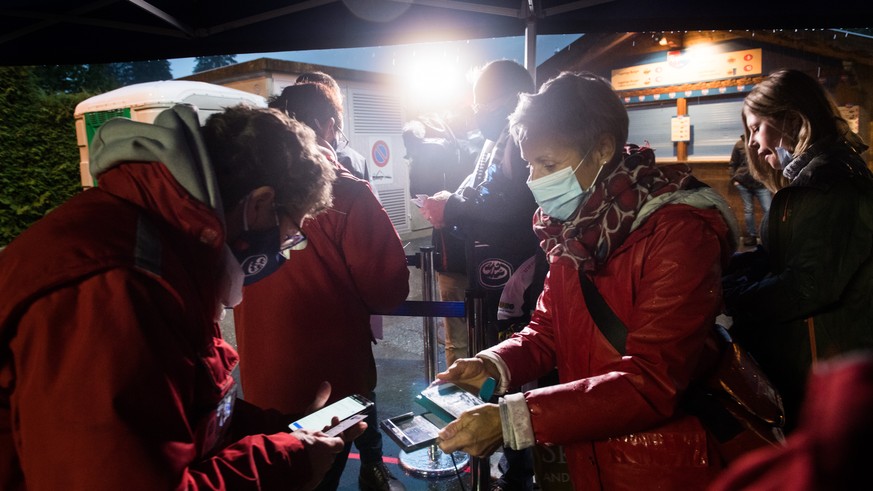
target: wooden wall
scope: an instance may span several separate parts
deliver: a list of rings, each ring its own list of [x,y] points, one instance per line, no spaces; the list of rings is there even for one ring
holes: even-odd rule
[[[745,231],[742,200],[739,193],[730,182],[730,176],[729,167],[726,162],[710,163],[690,163],[694,176],[707,184],[720,193],[728,202],[733,209],[737,220],[740,226],[740,231],[743,236]],[[760,227],[762,215],[759,204],[755,200],[755,215],[756,225]]]

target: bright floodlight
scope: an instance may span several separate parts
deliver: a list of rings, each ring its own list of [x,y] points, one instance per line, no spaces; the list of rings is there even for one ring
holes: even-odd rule
[[[457,63],[452,63],[442,57],[430,58],[418,57],[403,68],[403,86],[408,104],[431,110],[446,109],[458,105],[464,94],[465,84],[464,74],[459,68]]]

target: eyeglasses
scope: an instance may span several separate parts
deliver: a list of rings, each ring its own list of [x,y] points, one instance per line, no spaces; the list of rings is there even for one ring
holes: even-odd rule
[[[286,235],[280,243],[279,253],[283,255],[286,259],[290,259],[290,251],[295,250],[301,250],[305,248],[308,242],[306,235],[302,232],[302,228],[291,216],[283,205],[279,204],[274,204],[274,209],[283,214],[295,225],[297,232],[291,235]]]
[[[349,140],[340,128],[337,125],[336,130],[336,148],[335,150],[339,151],[345,149],[349,144]]]
[[[291,251],[300,250],[305,249],[308,243],[307,238],[298,227],[298,232],[285,238],[280,245],[279,253],[287,260],[289,260]]]
[[[300,250],[306,247],[307,242],[307,238],[303,232],[298,228],[298,232],[290,236],[286,236],[280,245],[280,252],[284,253],[285,251],[296,250]]]

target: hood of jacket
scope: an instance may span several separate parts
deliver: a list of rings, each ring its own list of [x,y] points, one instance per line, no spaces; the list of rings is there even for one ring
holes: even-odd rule
[[[683,204],[699,209],[717,209],[728,226],[730,233],[728,238],[731,248],[735,250],[739,243],[740,232],[739,225],[733,210],[724,198],[716,191],[710,187],[700,187],[689,189],[681,190],[665,194],[652,199],[643,205],[631,227],[632,231],[640,227],[652,214],[665,205],[678,204]]]
[[[102,174],[124,162],[162,162],[174,178],[192,197],[212,208],[223,222],[224,215],[217,180],[200,128],[199,120],[196,111],[192,106],[181,104],[161,112],[152,124],[137,122],[124,118],[111,119],[99,128],[91,144],[92,151],[90,164],[91,172],[95,180]]]
[[[224,211],[217,178],[202,135],[196,110],[192,106],[180,104],[161,112],[152,124],[137,122],[124,118],[115,118],[108,121],[97,131],[92,142],[91,171],[101,189],[155,213],[174,227],[206,244],[222,249],[223,258],[217,278],[223,305],[232,307],[242,300],[242,269],[225,242]],[[142,163],[150,165],[121,165],[126,163]]]

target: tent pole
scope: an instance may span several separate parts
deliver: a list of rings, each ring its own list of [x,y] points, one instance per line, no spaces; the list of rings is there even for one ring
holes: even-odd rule
[[[532,0],[528,0],[527,5],[528,12],[525,33],[525,56],[524,61],[525,67],[531,75],[536,87],[536,70],[537,64],[536,60],[537,28],[537,20],[533,9]]]

